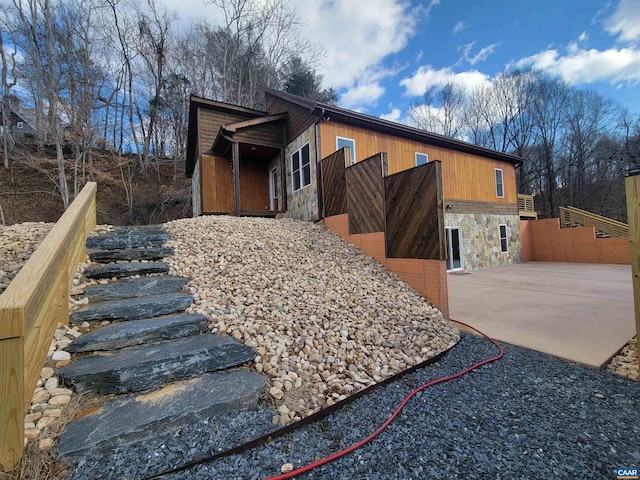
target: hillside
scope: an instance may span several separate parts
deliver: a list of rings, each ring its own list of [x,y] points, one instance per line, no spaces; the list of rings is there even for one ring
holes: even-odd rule
[[[135,156],[123,156],[119,159],[117,154],[96,149],[93,153],[92,167],[85,170],[85,180],[98,182],[97,203],[97,224],[130,225],[158,223],[191,216],[190,180],[184,177],[183,163],[164,162],[150,165],[143,175],[138,167]],[[57,167],[54,149],[48,150],[43,155],[28,147],[22,147],[11,158],[11,165],[9,169],[0,168],[0,206],[5,221],[0,214],[0,224],[10,225],[25,222],[55,222],[63,212],[63,203],[56,183]],[[69,189],[73,198],[73,160],[67,160],[66,172]],[[132,192],[132,201],[128,202],[128,191]],[[79,174],[80,183],[83,184],[81,174]],[[66,157],[73,158],[72,154]]]

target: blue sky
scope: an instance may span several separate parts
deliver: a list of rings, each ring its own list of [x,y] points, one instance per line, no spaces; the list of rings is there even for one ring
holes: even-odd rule
[[[340,105],[393,120],[403,120],[411,103],[430,85],[450,81],[469,86],[491,81],[495,75],[510,66],[535,67],[560,75],[572,85],[595,90],[618,101],[636,113],[640,113],[640,0],[483,0],[432,0],[420,1],[398,0],[289,0],[296,8],[305,25],[301,27],[303,35],[324,47],[327,54],[319,71],[324,75],[324,85],[336,87],[340,94]],[[166,0],[166,4],[183,18],[204,15],[215,19],[215,13],[200,0]]]

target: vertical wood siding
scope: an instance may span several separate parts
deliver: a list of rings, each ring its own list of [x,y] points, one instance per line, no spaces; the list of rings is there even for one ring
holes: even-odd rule
[[[385,151],[389,160],[389,175],[415,167],[415,152],[427,153],[430,161],[438,160],[442,161],[443,195],[447,198],[502,203],[517,203],[517,196],[515,167],[511,164],[470,154],[433,146],[427,144],[336,122],[321,120],[320,127],[321,158],[327,157],[336,150],[336,136],[351,138],[356,142],[357,161]],[[504,198],[497,198],[495,188],[495,168],[502,168],[504,175]]]
[[[234,188],[233,169],[231,160],[216,156],[202,155],[201,161],[202,191],[202,213],[230,213],[234,212]]]
[[[254,211],[270,211],[269,190],[269,173],[268,169],[269,163],[261,160],[244,160],[240,159],[240,209]]]
[[[324,216],[328,217],[347,213],[347,200],[345,170],[345,149],[342,149],[328,156],[321,161],[322,181],[322,191],[324,206]]]
[[[346,171],[346,179],[347,201],[349,217],[349,234],[359,234],[381,232],[385,232],[384,211],[384,197],[383,168],[384,154],[378,154],[349,167]]]
[[[442,177],[440,161],[428,163],[384,178],[386,236],[386,257],[391,258],[401,258],[445,260],[445,242],[443,201],[441,185]]]

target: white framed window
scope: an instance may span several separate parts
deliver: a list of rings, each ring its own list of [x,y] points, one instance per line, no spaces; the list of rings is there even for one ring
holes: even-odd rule
[[[293,191],[297,191],[311,184],[310,165],[310,150],[309,143],[307,143],[291,155],[291,166]]]
[[[501,169],[496,168],[495,171],[495,180],[496,196],[500,198],[504,198],[504,193],[503,174],[503,170]]]
[[[18,124],[16,125],[18,129],[23,129],[24,127],[24,123],[20,121],[16,123]]]
[[[356,140],[344,137],[336,136],[336,151],[342,149],[343,147],[347,147],[350,149],[351,157],[351,163],[352,165],[356,163],[355,141]]]
[[[423,165],[427,163],[428,163],[428,154],[417,152],[415,154],[415,164],[416,166]]]
[[[500,224],[499,226],[499,230],[500,244],[501,252],[505,253],[508,252],[507,224]]]

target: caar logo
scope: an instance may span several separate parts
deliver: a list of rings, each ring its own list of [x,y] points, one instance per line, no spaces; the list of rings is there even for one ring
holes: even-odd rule
[[[638,469],[636,468],[617,468],[616,471],[617,477],[615,478],[620,479],[638,479]]]

